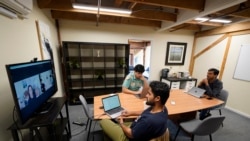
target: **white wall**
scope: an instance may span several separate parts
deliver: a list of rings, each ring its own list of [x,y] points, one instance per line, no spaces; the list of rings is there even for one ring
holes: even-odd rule
[[[233,78],[234,73],[240,49],[242,44],[249,44],[250,46],[250,34],[246,34],[248,35],[243,35],[233,36],[232,39],[224,71],[222,78],[224,90],[225,89],[229,91],[229,95],[228,102],[226,106],[234,111],[244,115],[248,117],[250,117],[250,109],[247,107],[250,107],[249,98],[250,87],[250,83],[249,81],[245,81],[234,79]],[[214,67],[220,69],[221,67],[228,38],[226,38],[221,42],[211,49],[197,58],[194,65],[194,69],[193,76],[199,79],[197,80],[199,81],[205,77],[206,77],[207,71],[209,68]],[[214,36],[211,36],[199,38],[197,40],[197,45],[195,50],[196,54],[209,45],[222,36],[223,35],[218,35]]]
[[[145,66],[144,66],[146,70],[149,66],[150,68],[150,63],[151,49],[151,45],[146,47],[145,56],[146,57],[145,60]]]
[[[65,20],[60,20],[60,27],[61,37],[62,41],[71,41],[92,42],[115,43],[128,43],[128,39],[135,39],[150,40],[152,44],[151,45],[151,55],[150,60],[151,58],[150,69],[150,80],[159,80],[160,76],[160,72],[162,68],[169,67],[171,66],[165,66],[166,46],[168,41],[175,42],[185,42],[188,44],[187,47],[186,57],[184,66],[173,66],[171,71],[179,71],[188,70],[190,59],[191,51],[193,43],[193,33],[188,31],[184,32],[157,32],[153,28],[149,27],[144,27],[124,25],[110,24],[100,23],[98,27],[95,27],[96,23],[92,22],[73,21]]]
[[[63,90],[61,83],[61,78],[58,61],[58,43],[57,38],[56,29],[54,25],[54,21],[50,18],[45,16],[44,12],[37,8],[35,0],[34,3],[34,8],[31,14],[29,15],[29,19],[21,20],[19,19],[13,20],[0,15],[0,24],[1,22],[0,31],[0,41],[1,45],[0,60],[0,72],[1,76],[0,83],[1,88],[0,91],[0,140],[5,141],[12,139],[10,131],[5,130],[13,123],[12,118],[12,114],[14,103],[6,72],[5,65],[14,63],[27,62],[31,60],[35,57],[37,57],[39,61],[41,58],[35,20],[40,20],[44,22],[50,26],[51,36],[51,45],[55,59],[56,65],[55,63],[58,85],[58,93],[54,96],[62,96]]]

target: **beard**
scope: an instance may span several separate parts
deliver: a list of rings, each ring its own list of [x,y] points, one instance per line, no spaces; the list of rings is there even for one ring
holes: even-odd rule
[[[155,106],[155,103],[151,101],[147,101],[146,104],[147,105],[151,106]]]

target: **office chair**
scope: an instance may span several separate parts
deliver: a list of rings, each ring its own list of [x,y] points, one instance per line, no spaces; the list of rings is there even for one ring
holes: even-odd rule
[[[210,109],[210,111],[213,110],[219,110],[219,114],[222,115],[221,109],[224,108],[227,102],[228,96],[229,94],[227,90],[222,89],[220,93],[219,97],[216,97],[219,99],[223,101],[224,101],[224,103],[220,105],[215,107],[215,108]],[[222,126],[223,128],[223,124],[222,122]]]
[[[89,141],[89,136],[91,128],[92,122],[94,120],[90,113],[90,109],[85,99],[82,95],[79,95],[79,98],[81,103],[83,107],[83,110],[85,114],[87,117],[87,123],[85,129],[86,130],[87,128],[87,141]]]
[[[191,140],[194,141],[194,135],[198,135],[202,136],[209,135],[210,139],[210,141],[212,141],[212,133],[213,133],[218,130],[221,124],[225,118],[225,116],[212,116],[203,120],[195,119],[193,120],[180,123],[179,127],[175,136],[174,141],[175,141],[180,130],[181,129],[182,129],[188,133],[192,134],[191,135]]]
[[[218,106],[214,109],[211,110],[219,110],[220,115],[222,115],[221,110],[223,108],[224,108],[227,102],[228,96],[229,94],[227,90],[222,89],[220,93],[219,97],[216,97],[219,99],[223,101],[224,101],[224,103]]]

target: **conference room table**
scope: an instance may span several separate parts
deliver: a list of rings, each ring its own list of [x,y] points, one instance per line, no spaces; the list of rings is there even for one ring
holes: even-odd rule
[[[210,108],[224,103],[223,101],[216,98],[208,99],[207,100],[207,96],[200,98],[195,97],[188,94],[181,89],[179,90],[172,90],[171,89],[169,98],[166,104],[165,104],[168,110],[169,118],[175,122],[179,122],[195,118],[197,111],[200,110]],[[144,98],[140,99],[133,95],[121,93],[118,93],[121,104],[122,107],[126,110],[131,111],[135,111],[144,110],[146,98]],[[99,108],[102,107],[102,98],[109,96],[109,94],[104,94],[106,95],[95,96],[94,99],[94,119],[98,120],[100,119],[104,119],[111,118],[106,115],[105,114],[103,108]],[[136,118],[134,117],[126,117],[129,118]]]

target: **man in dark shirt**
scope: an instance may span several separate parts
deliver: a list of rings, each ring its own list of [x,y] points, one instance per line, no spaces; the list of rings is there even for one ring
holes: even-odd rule
[[[153,138],[159,137],[165,133],[167,128],[168,112],[167,107],[166,109],[165,104],[169,96],[169,86],[165,83],[157,81],[152,81],[149,86],[149,88],[148,92],[146,96],[147,100],[146,104],[151,106],[150,107],[143,111],[123,111],[123,112],[122,116],[117,119],[117,124],[111,121],[112,120],[105,119],[100,121],[100,124],[104,132],[108,137],[114,141],[147,141]],[[125,116],[138,116],[137,118],[132,124],[124,123],[123,117],[127,117]]]
[[[223,83],[218,79],[217,80],[218,73],[219,75],[219,70],[215,69],[216,68],[212,68],[208,70],[207,74],[207,78],[204,78],[198,85],[198,87],[203,89],[206,90],[205,95],[206,93],[209,97],[210,98],[214,97],[218,97],[223,87]],[[212,115],[209,113],[209,109],[203,109],[205,110],[201,110],[200,115],[200,119],[202,120],[207,117]]]

